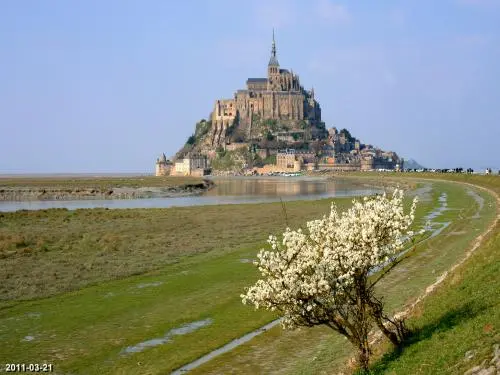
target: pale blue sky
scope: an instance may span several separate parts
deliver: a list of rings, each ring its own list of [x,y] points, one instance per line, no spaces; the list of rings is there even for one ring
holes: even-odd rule
[[[306,88],[314,87],[327,126],[347,127],[360,140],[414,159],[427,166],[448,167],[500,168],[500,0],[339,1],[327,0],[298,1],[264,0],[251,1],[55,0],[1,0],[0,5],[0,173],[115,172],[153,172],[155,158],[162,152],[172,156],[193,131],[195,122],[208,116],[216,98],[231,98],[235,90],[244,87],[247,77],[264,77],[270,52],[272,27],[276,28],[278,58],[282,67],[295,70]]]

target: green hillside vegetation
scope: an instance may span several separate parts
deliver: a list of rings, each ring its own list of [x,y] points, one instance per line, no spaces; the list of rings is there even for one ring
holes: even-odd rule
[[[211,164],[212,168],[216,170],[227,171],[240,171],[246,167],[250,168],[254,167],[258,167],[263,166],[264,162],[257,154],[252,152],[247,148],[239,149],[231,151],[218,148],[216,153],[216,157],[212,160]]]

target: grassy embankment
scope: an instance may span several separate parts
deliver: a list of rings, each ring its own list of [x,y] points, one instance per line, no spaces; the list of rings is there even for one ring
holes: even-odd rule
[[[500,224],[497,224],[473,255],[457,268],[435,292],[430,295],[416,308],[408,322],[412,332],[403,348],[394,349],[386,342],[378,347],[378,358],[372,366],[373,374],[451,374],[462,373],[475,366],[487,361],[486,367],[490,366],[489,361],[493,355],[493,344],[500,344],[500,299],[499,295],[500,285]],[[445,174],[418,174],[402,175],[406,178],[435,178],[477,185],[492,190],[500,197],[500,176],[485,176]],[[394,176],[382,174],[377,177],[388,180]]]
[[[500,299],[499,295],[500,285],[500,224],[497,223],[493,230],[471,257],[458,267],[436,291],[429,296],[417,307],[409,320],[409,325],[413,332],[402,349],[393,350],[385,343],[379,346],[379,351],[385,354],[376,361],[372,368],[374,374],[451,374],[462,373],[486,360],[489,368],[489,362],[493,355],[493,344],[500,344]],[[492,190],[500,196],[500,176],[484,176],[444,175],[446,179],[475,184]]]
[[[493,198],[486,193],[477,191],[485,200],[478,219],[473,218],[479,210],[479,206],[467,192],[470,188],[455,184],[432,182],[433,187],[432,196],[433,202],[437,202],[438,197],[444,192],[448,195],[448,206],[452,209],[445,212],[435,220],[441,222],[452,222],[440,235],[419,244],[409,257],[399,264],[379,285],[379,292],[384,295],[388,311],[399,311],[406,303],[422,293],[428,285],[433,283],[437,277],[463,257],[467,248],[477,235],[484,230],[495,214]],[[215,359],[194,371],[195,374],[240,373],[244,374],[267,373],[298,374],[327,374],[350,370],[345,367],[348,358],[354,354],[350,344],[340,336],[329,329],[320,327],[289,332],[278,327],[256,338],[251,342]]]
[[[0,221],[0,233],[24,235],[29,227],[32,251],[24,252],[24,243],[12,253],[0,260],[1,267],[10,271],[9,279],[18,280],[1,292],[4,302],[0,312],[0,336],[5,345],[0,350],[0,359],[18,362],[48,361],[54,364],[58,372],[132,374],[165,373],[270,321],[274,316],[241,305],[239,294],[258,277],[255,267],[245,262],[253,258],[268,234],[279,232],[285,227],[281,204],[251,205],[148,210],[80,210],[76,211],[50,210],[45,212],[4,214]],[[285,332],[276,328],[232,352],[215,359],[200,369],[200,373],[210,372],[267,373],[281,369],[286,373],[318,373],[331,370],[333,363],[343,363],[351,348],[334,333],[320,329]],[[471,221],[470,217],[477,208],[473,200],[462,188],[448,184],[436,184],[429,201],[421,204],[417,215],[419,219],[434,206],[441,191],[447,191],[450,206],[461,210],[447,211],[442,220],[455,220],[445,233],[424,244],[401,266],[407,269],[393,274],[392,284],[386,287],[390,308],[395,307],[416,294],[461,255],[467,244],[491,217],[492,208],[485,204],[481,218]],[[175,336],[172,342],[126,356],[119,354],[123,348],[154,338],[161,337],[170,329],[206,318],[214,319],[212,324],[184,336]],[[329,200],[286,203],[290,226],[295,227],[328,211]],[[62,282],[43,269],[54,262],[65,277]],[[32,301],[18,301],[39,294],[56,296]],[[351,200],[343,199],[337,201],[341,208],[346,208]],[[129,276],[152,268],[156,270],[140,276]],[[117,237],[107,242],[102,239],[111,233]],[[88,265],[86,273],[78,270],[81,263]],[[29,288],[34,280],[41,280],[35,289]],[[131,277],[107,282],[102,281],[127,276]],[[41,239],[48,249],[35,243]],[[38,267],[40,274],[28,274]],[[69,289],[76,291],[58,294]],[[482,193],[488,204],[488,196]]]

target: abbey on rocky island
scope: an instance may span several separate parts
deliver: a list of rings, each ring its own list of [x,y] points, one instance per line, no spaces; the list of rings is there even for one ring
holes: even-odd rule
[[[232,99],[217,99],[208,120],[203,119],[196,124],[195,131],[170,162],[164,154],[156,160],[156,175],[192,175],[200,176],[210,173],[269,173],[277,171],[297,171],[307,169],[326,169],[344,171],[383,169],[402,169],[403,162],[394,151],[386,152],[369,144],[365,144],[351,135],[347,129],[338,130],[334,127],[327,130],[321,118],[321,108],[315,97],[314,89],[307,90],[300,84],[299,76],[292,71],[281,68],[277,57],[276,44],[273,31],[271,54],[267,67],[267,78],[247,78],[245,89],[237,90]]]
[[[212,146],[222,145],[227,129],[237,121],[240,128],[246,132],[247,138],[252,138],[252,127],[255,118],[275,120],[293,126],[302,121],[313,127],[321,123],[321,111],[319,103],[315,100],[314,89],[307,91],[300,85],[299,75],[285,69],[281,69],[277,58],[276,45],[273,32],[272,48],[267,70],[267,78],[248,78],[246,84],[247,88],[236,91],[233,99],[220,99],[216,101],[212,115]]]

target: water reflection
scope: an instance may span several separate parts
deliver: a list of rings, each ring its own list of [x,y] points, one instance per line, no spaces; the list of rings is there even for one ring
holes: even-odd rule
[[[335,181],[328,181],[324,179],[316,178],[278,178],[214,178],[217,187],[206,194],[208,196],[246,196],[244,195],[273,197],[331,193],[335,194],[336,186],[343,185],[345,189],[350,189],[355,187],[350,182],[350,184],[343,180]]]
[[[357,196],[372,194],[381,191],[374,188],[368,188],[359,184],[355,184],[350,180],[337,179],[333,181],[320,178],[303,177],[249,178],[238,177],[236,178],[214,178],[215,188],[200,196],[195,196],[172,198],[124,199],[106,200],[31,201],[13,202],[0,202],[0,211],[14,211],[23,209],[34,210],[53,208],[77,209],[82,208],[108,208],[112,209],[135,208],[161,208],[199,205],[232,204],[270,202],[282,200],[286,201],[293,200],[308,200],[335,197]]]

